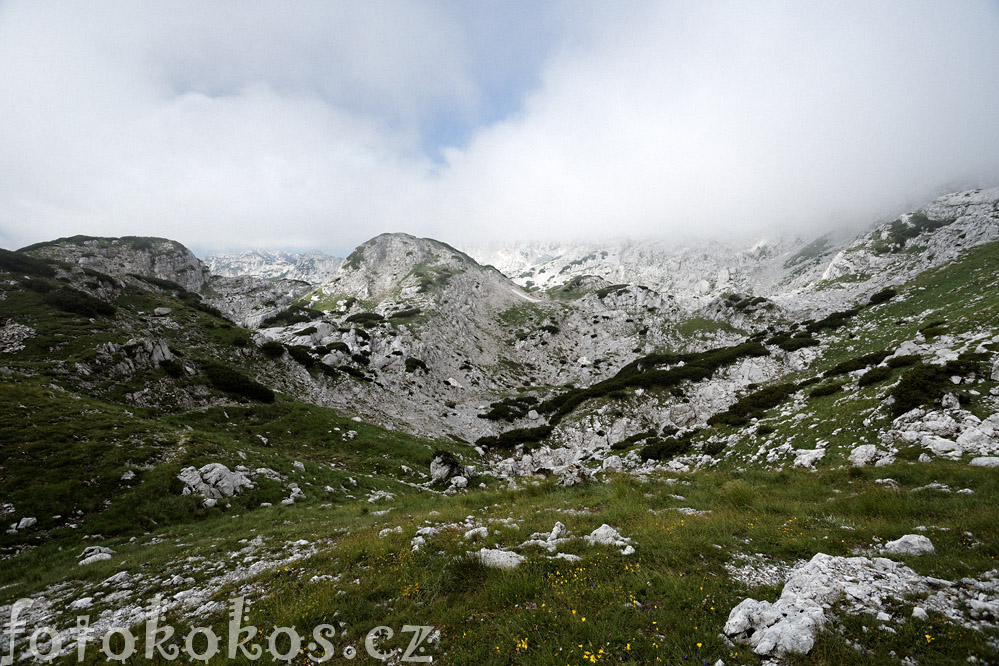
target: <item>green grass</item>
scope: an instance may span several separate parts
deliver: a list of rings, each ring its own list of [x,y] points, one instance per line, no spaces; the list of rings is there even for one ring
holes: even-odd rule
[[[389,514],[375,517],[364,505],[342,504],[317,512],[312,504],[214,514],[198,522],[156,530],[165,541],[151,546],[115,537],[105,542],[117,551],[116,560],[75,573],[84,595],[117,570],[172,572],[186,557],[204,557],[208,565],[243,547],[247,536],[266,534],[270,552],[279,552],[282,545],[304,537],[317,547],[316,555],[289,565],[267,569],[245,583],[224,586],[214,597],[224,603],[241,591],[251,590],[250,621],[267,631],[274,626],[312,627],[337,617],[348,625],[339,644],[360,647],[368,630],[379,625],[430,624],[442,630],[442,643],[431,652],[439,663],[532,664],[608,662],[642,664],[657,657],[668,663],[683,663],[683,656],[709,662],[760,663],[745,646],[729,647],[717,637],[732,607],[746,597],[776,600],[780,587],[746,588],[722,569],[734,552],[761,553],[787,564],[822,552],[838,556],[910,532],[920,523],[950,529],[928,532],[938,554],[905,561],[920,573],[952,579],[994,569],[999,551],[999,528],[984,509],[999,499],[999,481],[986,470],[943,464],[936,466],[894,466],[852,475],[845,472],[705,472],[679,479],[689,485],[666,484],[664,475],[560,490],[549,483],[515,492],[499,488],[457,496],[445,502],[429,494],[401,491]],[[481,546],[513,548],[535,531],[547,532],[558,519],[577,537],[607,522],[634,541],[637,553],[628,557],[609,547],[590,547],[577,538],[560,549],[583,557],[578,563],[547,559],[545,550],[523,549],[528,562],[511,572],[484,568],[464,554]],[[7,592],[17,597],[61,580],[76,555],[64,541],[62,552],[52,542],[0,566],[0,576],[20,582]],[[930,663],[963,663],[969,653],[987,657],[989,634],[964,631],[931,617],[935,641],[919,647]],[[928,625],[910,620],[897,635],[864,636],[858,620],[846,616],[836,623],[875,654],[914,649],[913,640],[926,634]],[[458,522],[468,516],[486,525],[490,519],[512,518],[519,530],[494,521],[487,539],[465,543],[460,529],[443,530],[415,553],[408,544],[420,525]],[[821,634],[815,653],[792,663],[872,663],[844,645],[838,633]],[[974,495],[912,494],[907,490],[934,480],[974,489]],[[903,489],[894,492],[874,483],[880,476],[897,478]],[[692,518],[668,509],[682,505],[712,511]],[[208,620],[217,632],[224,632],[226,619],[220,612]],[[208,566],[196,565],[188,572],[199,581],[209,576]],[[403,533],[378,538],[379,530],[400,525]],[[894,600],[903,611],[917,601]],[[977,545],[971,546],[962,532],[970,530]],[[334,575],[340,580],[310,579]]]

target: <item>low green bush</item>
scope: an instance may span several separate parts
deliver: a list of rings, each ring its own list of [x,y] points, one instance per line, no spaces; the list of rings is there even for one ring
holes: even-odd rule
[[[48,304],[67,312],[92,318],[100,316],[113,316],[117,310],[115,306],[76,289],[68,287],[60,287],[43,294],[43,301]]]
[[[884,366],[876,366],[865,373],[858,378],[858,386],[862,387],[867,386],[884,381],[891,377],[892,373],[892,368]]]
[[[273,403],[276,397],[272,390],[252,379],[236,369],[221,363],[213,361],[202,361],[201,366],[210,384],[216,389],[235,396],[243,397],[265,403]]]

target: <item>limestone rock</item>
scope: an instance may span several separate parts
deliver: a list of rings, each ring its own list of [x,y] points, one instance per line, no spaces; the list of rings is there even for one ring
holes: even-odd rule
[[[496,549],[483,548],[479,551],[473,554],[485,567],[498,568],[508,570],[514,569],[527,559],[523,556],[513,552]]]
[[[185,484],[184,494],[196,494],[208,499],[220,499],[237,495],[244,488],[254,488],[253,484],[248,477],[241,472],[233,471],[221,463],[210,463],[199,469],[192,467],[183,468],[177,478]]]
[[[912,556],[919,556],[927,554],[933,554],[935,551],[932,543],[930,539],[922,535],[908,534],[894,541],[891,541],[883,545],[882,550],[885,554],[903,556],[907,555]]]

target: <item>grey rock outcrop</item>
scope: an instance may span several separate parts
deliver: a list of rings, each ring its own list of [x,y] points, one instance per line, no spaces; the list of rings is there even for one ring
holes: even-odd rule
[[[251,489],[255,486],[246,475],[238,471],[233,471],[221,463],[210,463],[198,469],[194,467],[184,468],[177,477],[185,484],[184,494],[195,494],[205,498],[217,500],[234,496],[238,494],[245,488]]]

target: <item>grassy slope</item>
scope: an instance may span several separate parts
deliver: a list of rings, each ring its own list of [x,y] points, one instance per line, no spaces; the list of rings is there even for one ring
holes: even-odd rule
[[[821,552],[839,555],[928,526],[938,554],[906,562],[922,574],[954,579],[997,568],[999,529],[993,518],[999,487],[995,472],[954,463],[900,464],[877,469],[765,472],[724,469],[681,477],[653,476],[645,483],[621,476],[609,483],[563,490],[546,481],[516,492],[495,487],[445,499],[392,481],[402,463],[425,471],[433,444],[362,425],[328,411],[280,399],[274,406],[237,405],[184,414],[143,413],[57,391],[42,377],[8,381],[0,411],[4,495],[17,492],[16,506],[38,500],[38,512],[64,512],[86,500],[97,509],[77,530],[39,525],[50,532],[25,554],[0,563],[3,596],[13,599],[65,580],[75,581],[74,598],[94,595],[101,610],[100,581],[121,570],[191,575],[199,583],[211,575],[210,565],[232,566],[229,556],[255,534],[264,534],[274,552],[299,539],[310,540],[319,552],[291,566],[273,567],[244,583],[224,587],[214,597],[221,602],[247,590],[255,603],[249,618],[267,632],[272,625],[308,628],[339,617],[349,626],[337,645],[361,648],[366,631],[377,625],[430,624],[442,629],[442,644],[434,651],[440,663],[526,664],[643,663],[760,663],[745,647],[728,648],[717,636],[731,608],[746,596],[773,600],[780,592],[773,587],[745,588],[721,568],[734,552],[759,553],[786,563]],[[945,318],[953,332],[969,330],[996,318],[995,267],[999,250],[991,246],[972,251],[964,261],[922,277],[898,299],[862,314],[837,334],[821,334],[827,345],[812,374],[841,360],[911,339],[927,318]],[[869,619],[843,618],[843,634],[867,648],[862,656],[838,634],[824,634],[811,654],[791,661],[808,664],[890,663],[889,651],[928,663],[964,663],[969,654],[995,660],[984,635],[956,628],[931,615],[928,623],[910,619],[912,600],[898,603],[896,613],[907,620],[895,635],[863,631]],[[294,505],[259,508],[259,502],[280,499],[282,488],[265,483],[224,510],[208,511],[175,492],[171,476],[183,465],[219,460],[235,466],[239,451],[246,453],[248,467],[269,466],[300,482],[309,499]],[[637,552],[629,557],[576,540],[561,548],[584,558],[578,563],[546,559],[543,551],[524,549],[529,561],[513,572],[487,570],[462,556],[484,545],[510,547],[551,528],[558,519],[578,537],[607,522],[635,541]],[[841,444],[855,444],[857,433],[869,432],[856,408],[878,407],[878,384],[837,405],[843,393],[807,403],[809,419],[799,425],[775,417],[776,437],[802,433],[794,445],[804,449],[839,426],[850,432]],[[415,554],[408,543],[421,525],[462,521],[468,515],[480,520],[513,518],[519,530],[493,523],[487,539],[464,542],[461,530],[445,530]],[[117,553],[114,559],[81,570],[74,564],[87,532],[100,533]],[[12,471],[55,465],[68,449],[79,464],[63,464],[48,478],[75,485],[48,498],[32,475]],[[166,458],[171,462],[140,474],[134,489],[117,483],[123,469]],[[971,495],[908,492],[933,480],[974,491]],[[321,492],[322,485],[341,486],[352,473],[359,481],[354,500]],[[379,487],[398,493],[395,502],[377,506],[363,501],[364,493]],[[713,512],[693,518],[663,509],[684,505]],[[334,428],[358,430],[358,438],[344,443]],[[902,487],[896,492],[873,482],[888,476]],[[305,461],[307,474],[296,476],[291,461]],[[98,480],[92,501],[83,492],[91,478]],[[211,622],[224,636],[225,619],[220,612]],[[892,328],[867,324],[913,318]],[[379,538],[380,530],[399,526],[403,531]]]

